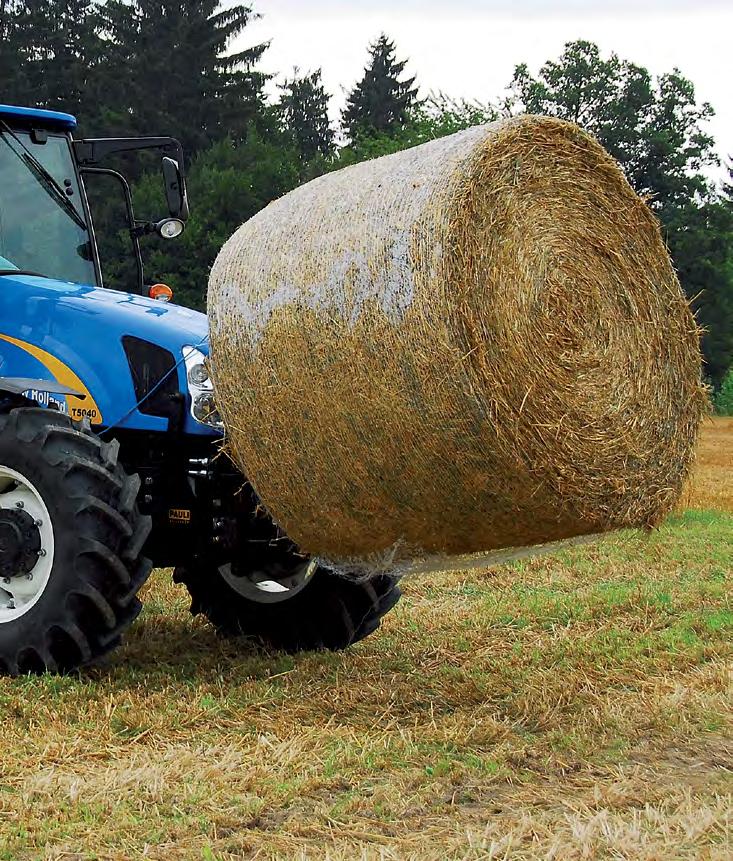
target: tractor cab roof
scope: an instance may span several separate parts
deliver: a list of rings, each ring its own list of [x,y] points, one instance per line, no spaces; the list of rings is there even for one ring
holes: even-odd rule
[[[14,106],[0,105],[0,120],[10,125],[21,125],[36,128],[43,128],[62,131],[73,131],[77,125],[76,118],[69,114],[42,109]]]

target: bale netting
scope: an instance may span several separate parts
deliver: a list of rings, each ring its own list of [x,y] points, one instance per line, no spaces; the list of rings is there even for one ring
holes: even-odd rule
[[[705,397],[701,379],[698,331],[669,260],[655,217],[628,184],[617,164],[594,139],[572,124],[544,117],[527,116],[473,128],[414,148],[325,175],[275,201],[237,230],[221,251],[211,273],[208,302],[214,383],[232,455],[277,523],[304,550],[350,572],[375,571],[419,557],[464,554],[543,543],[620,528],[655,526],[674,505],[689,472]]]

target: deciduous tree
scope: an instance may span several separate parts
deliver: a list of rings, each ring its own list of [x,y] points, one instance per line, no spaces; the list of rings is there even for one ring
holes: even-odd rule
[[[647,69],[620,58],[614,52],[604,59],[597,45],[583,40],[567,44],[561,58],[545,62],[536,78],[531,75],[526,64],[517,65],[511,85],[510,109],[555,116],[577,123],[593,134],[620,163],[637,192],[648,197],[651,204],[663,219],[692,198],[706,196],[711,188],[701,169],[717,162],[712,137],[704,131],[704,123],[713,113],[710,104],[697,104],[693,85],[676,69],[653,80]]]
[[[289,137],[272,129],[265,137],[254,129],[240,141],[226,139],[215,144],[196,158],[190,168],[188,182],[191,200],[195,202],[184,235],[174,243],[165,243],[156,238],[148,239],[145,249],[146,275],[151,279],[167,281],[176,291],[176,301],[204,310],[209,269],[221,247],[237,227],[269,203],[298,184],[300,165],[298,154]],[[158,216],[161,210],[161,179],[157,171],[143,177],[134,190],[135,209],[143,217]]]

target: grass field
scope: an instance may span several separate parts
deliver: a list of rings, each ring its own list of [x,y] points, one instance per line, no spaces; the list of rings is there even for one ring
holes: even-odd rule
[[[688,508],[651,536],[620,534],[588,547],[491,570],[407,581],[403,601],[376,635],[344,654],[265,655],[218,641],[204,624],[189,617],[184,593],[159,571],[145,591],[146,610],[124,646],[107,666],[77,677],[0,678],[0,859],[345,859],[712,859],[733,859],[733,689],[731,684],[733,544],[733,418],[707,424]]]

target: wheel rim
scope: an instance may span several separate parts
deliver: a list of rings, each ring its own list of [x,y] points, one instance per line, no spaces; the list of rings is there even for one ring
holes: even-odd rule
[[[31,569],[11,576],[0,577],[0,624],[11,622],[27,613],[39,600],[49,581],[54,559],[54,535],[50,516],[44,501],[36,487],[24,476],[16,471],[0,464],[0,510],[19,510],[25,512],[32,517],[40,535],[40,549],[38,553],[38,560]]]
[[[309,583],[318,568],[318,560],[312,559],[303,563],[290,575],[284,578],[272,579],[272,573],[265,570],[253,571],[241,576],[234,573],[230,562],[219,567],[219,572],[223,578],[235,592],[245,598],[257,603],[268,604],[278,603],[289,600],[302,591]]]

